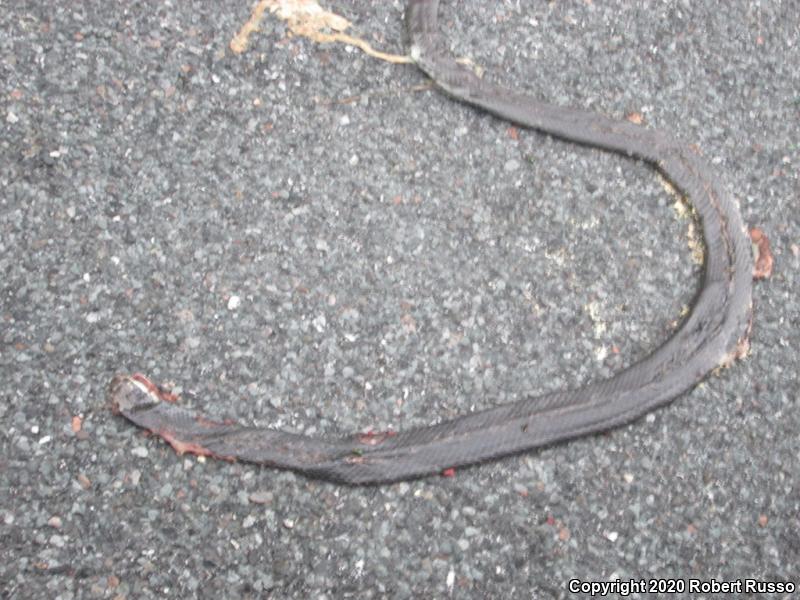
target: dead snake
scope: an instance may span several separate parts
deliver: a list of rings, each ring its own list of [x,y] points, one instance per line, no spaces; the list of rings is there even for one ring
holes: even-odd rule
[[[675,334],[646,358],[611,377],[580,388],[520,400],[429,426],[396,433],[364,434],[335,439],[322,439],[288,432],[215,421],[173,403],[174,398],[140,375],[114,377],[109,387],[110,402],[116,411],[137,425],[160,435],[179,450],[300,471],[308,476],[352,484],[368,484],[409,479],[508,455],[627,423],[687,391],[718,366],[731,362],[746,345],[751,313],[751,247],[737,205],[710,171],[707,163],[691,146],[678,142],[666,133],[575,109],[550,105],[479,78],[447,53],[437,30],[438,0],[410,0],[406,12],[411,58],[438,86],[454,98],[516,124],[572,142],[620,154],[649,163],[691,201],[700,219],[706,248],[702,285],[691,311]]]

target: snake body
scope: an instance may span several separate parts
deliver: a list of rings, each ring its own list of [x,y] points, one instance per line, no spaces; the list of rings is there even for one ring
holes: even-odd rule
[[[691,201],[700,219],[706,247],[702,285],[691,311],[675,334],[646,358],[611,377],[577,389],[526,398],[430,426],[398,432],[327,439],[212,420],[175,404],[170,396],[141,375],[115,377],[108,389],[113,407],[128,420],[163,437],[177,449],[233,460],[240,460],[294,470],[313,477],[351,484],[371,484],[419,477],[528,450],[627,423],[692,388],[712,370],[737,358],[746,344],[751,314],[752,257],[750,244],[736,202],[728,195],[697,151],[660,131],[570,108],[550,105],[486,81],[455,61],[444,48],[437,26],[438,0],[410,0],[406,14],[411,60],[451,97],[523,127],[534,129],[575,143],[616,153],[649,163]]]

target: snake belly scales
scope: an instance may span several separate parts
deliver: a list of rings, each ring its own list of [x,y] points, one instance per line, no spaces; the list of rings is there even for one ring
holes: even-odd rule
[[[176,450],[294,470],[307,476],[349,484],[373,484],[415,478],[520,452],[628,423],[692,388],[712,370],[735,359],[746,345],[751,316],[752,250],[738,207],[696,150],[665,133],[592,113],[543,103],[530,96],[495,85],[456,62],[446,50],[437,26],[438,0],[411,0],[405,8],[411,60],[451,97],[509,122],[565,140],[647,162],[690,200],[700,220],[706,249],[702,284],[690,313],[673,335],[646,358],[606,379],[575,389],[529,397],[432,425],[399,432],[326,439],[283,431],[211,420],[174,402],[175,398],[141,375],[117,375],[109,385],[109,400],[116,413],[167,440]]]

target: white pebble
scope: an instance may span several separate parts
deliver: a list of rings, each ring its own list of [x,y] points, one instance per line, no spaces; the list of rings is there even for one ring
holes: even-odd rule
[[[129,478],[130,482],[133,486],[137,486],[138,485],[141,478],[141,473],[138,469],[134,469],[129,475]]]
[[[312,324],[317,331],[321,333],[325,330],[327,323],[326,318],[324,314],[321,314],[313,319]]]

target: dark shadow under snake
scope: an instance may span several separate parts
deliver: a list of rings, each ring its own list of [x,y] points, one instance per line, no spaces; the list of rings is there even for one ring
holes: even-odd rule
[[[175,399],[141,375],[115,377],[108,390],[113,408],[132,422],[163,437],[177,450],[295,470],[308,476],[352,484],[370,484],[414,478],[515,453],[624,424],[669,401],[693,387],[712,370],[737,358],[746,346],[751,314],[752,257],[750,244],[737,205],[713,175],[706,161],[692,148],[659,131],[583,111],[542,103],[527,95],[489,83],[459,64],[446,52],[437,30],[438,0],[410,0],[406,12],[411,59],[444,91],[454,98],[516,124],[572,142],[624,155],[650,164],[691,201],[700,219],[706,248],[702,285],[691,311],[676,333],[646,358],[609,378],[577,389],[526,398],[427,427],[398,432],[325,439],[213,420],[175,404]]]

